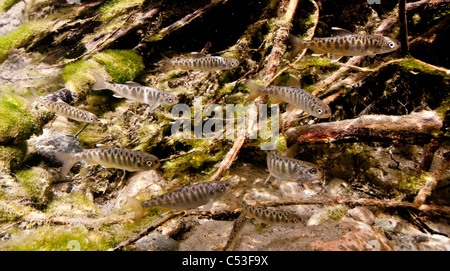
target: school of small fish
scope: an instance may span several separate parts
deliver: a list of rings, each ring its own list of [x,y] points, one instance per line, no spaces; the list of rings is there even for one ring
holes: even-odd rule
[[[340,28],[332,28],[333,36],[308,40],[304,40],[291,34],[289,38],[292,48],[291,57],[295,57],[300,51],[308,48],[314,51],[316,55],[329,54],[333,62],[337,61],[344,56],[371,56],[392,52],[400,47],[400,43],[395,39],[379,35],[363,35],[355,34]],[[147,207],[161,207],[173,210],[182,210],[196,208],[202,206],[207,209],[211,208],[212,203],[226,194],[231,190],[231,184],[225,181],[210,181],[192,184],[162,195],[155,196],[148,200],[141,200],[131,196],[127,198],[128,205],[135,211],[134,221],[136,225],[140,223]],[[62,162],[61,175],[66,176],[77,161],[84,161],[89,165],[100,165],[106,168],[113,168],[133,172],[139,171],[156,170],[161,164],[159,159],[154,155],[144,152],[112,147],[102,147],[94,149],[86,149],[77,153],[64,152],[60,151],[55,153],[56,158]],[[267,94],[273,103],[284,102],[303,111],[311,116],[323,119],[331,117],[332,111],[327,104],[315,96],[301,88],[298,80],[285,86],[260,86],[250,79],[246,79],[243,84],[249,89],[248,102]],[[107,82],[100,74],[93,72],[92,77],[96,80],[92,88],[95,92],[106,89],[111,90],[116,98],[124,98],[129,102],[135,102],[147,104],[151,111],[161,106],[170,106],[178,103],[178,96],[169,92],[141,85],[134,82],[128,82],[121,84]],[[324,172],[319,166],[309,162],[296,159],[285,153],[280,153],[274,150],[267,153],[267,168],[271,175],[280,181],[296,182],[315,181],[324,177]],[[294,213],[256,205],[249,205],[243,201],[238,204],[242,212],[234,225],[224,249],[231,248],[249,217],[268,224],[291,225],[302,223],[301,217]],[[165,71],[172,68],[193,71],[221,71],[235,68],[240,65],[237,59],[226,57],[195,54],[191,57],[171,59],[163,55],[161,70]],[[53,102],[40,96],[32,89],[33,100],[38,103],[40,107],[60,115],[80,122],[89,123],[100,122],[96,115],[69,105],[61,101]]]

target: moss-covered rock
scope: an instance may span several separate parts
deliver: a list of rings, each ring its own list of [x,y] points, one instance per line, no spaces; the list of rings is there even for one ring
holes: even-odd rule
[[[35,21],[31,21],[27,23],[21,25],[16,29],[9,33],[0,37],[0,63],[4,61],[8,58],[9,53],[11,49],[20,47],[25,45],[30,42],[35,38],[40,35],[47,32],[53,23],[51,20],[45,19]]]
[[[0,12],[5,12],[9,10],[12,6],[20,1],[21,0],[4,0],[0,1]]]
[[[137,53],[132,50],[107,50],[96,54],[87,60],[80,60],[66,65],[62,73],[62,76],[66,84],[66,87],[76,93],[78,101],[84,99],[87,94],[92,91],[91,86],[96,82],[92,75],[95,72],[99,73],[107,79],[111,78],[112,82],[117,83],[124,83],[132,80],[145,68],[141,57]],[[103,68],[108,72],[109,76],[103,72]]]
[[[9,93],[0,94],[0,144],[13,143],[18,143],[27,139],[32,135],[36,127],[33,121],[33,117],[26,109],[26,101],[22,98],[8,91]]]
[[[102,234],[95,231],[91,231],[84,227],[75,227],[67,226],[61,227],[47,226],[43,226],[31,232],[19,231],[15,231],[11,232],[12,238],[0,246],[2,250],[23,251],[83,251],[106,250],[110,247],[110,240]]]
[[[61,198],[53,201],[47,206],[46,213],[49,215],[57,216],[74,217],[99,217],[103,214],[94,203],[82,194],[71,194]]]
[[[25,142],[21,142],[21,143],[9,145],[7,146],[1,146],[0,144],[0,169],[3,169],[7,171],[14,170],[20,168],[25,160],[27,152],[27,143]]]
[[[40,206],[41,206],[47,203],[49,199],[50,187],[52,183],[52,175],[46,170],[41,167],[32,167],[32,168],[20,171],[16,173],[17,176],[20,183],[25,189],[33,202]]]

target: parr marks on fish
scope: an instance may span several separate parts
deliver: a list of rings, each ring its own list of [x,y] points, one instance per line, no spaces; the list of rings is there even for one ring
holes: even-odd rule
[[[254,218],[264,223],[271,224],[284,225],[293,224],[297,224],[302,222],[302,218],[295,214],[287,211],[271,209],[266,208],[262,206],[253,206],[243,203],[242,204],[243,212],[249,216]]]
[[[108,89],[112,90],[115,94],[114,96],[118,98],[125,98],[130,101],[134,101],[151,105],[151,110],[155,109],[160,105],[172,105],[178,103],[178,98],[175,94],[161,90],[143,86],[137,83],[133,82],[128,82],[124,84],[107,83],[98,73],[94,73],[94,77],[96,81],[93,87],[94,90]]]
[[[294,181],[298,182],[303,181],[312,181],[317,180],[323,177],[323,172],[321,168],[316,165],[312,163],[284,156],[274,150],[269,153],[267,157],[267,166],[270,174],[276,178],[281,181]]]
[[[333,37],[315,38],[308,40],[304,40],[292,35],[289,36],[289,40],[293,46],[292,55],[293,56],[297,55],[301,50],[308,48],[313,50],[318,55],[329,53],[333,61],[338,61],[343,56],[369,56],[373,57],[378,54],[388,53],[396,50],[400,48],[400,42],[395,39],[380,35],[367,35],[355,34],[344,29],[333,27],[332,29],[333,33]]]
[[[40,107],[50,111],[58,115],[63,116],[67,118],[81,122],[88,123],[97,122],[98,120],[97,116],[92,113],[72,106],[62,101],[54,102],[44,98],[41,98],[32,88],[31,90],[34,100],[38,103]]]
[[[185,70],[206,71],[216,71],[232,69],[239,65],[239,61],[233,58],[216,56],[208,56],[189,58],[170,59],[164,56],[162,69],[167,70],[172,67],[174,67]]]
[[[299,109],[300,109],[309,114],[319,118],[327,118],[331,116],[331,110],[329,106],[321,100],[315,96],[308,92],[300,88],[293,87],[271,86],[267,87],[259,86],[249,79],[245,80],[245,85],[249,88],[250,92],[248,99],[250,101],[255,99],[260,96],[264,95],[268,95],[271,99],[272,103],[275,103],[283,101],[292,105]]]
[[[223,181],[214,181],[210,182],[202,182],[180,188],[172,192],[157,196],[145,201],[141,201],[133,197],[129,197],[127,200],[129,205],[135,210],[135,223],[139,224],[144,212],[144,208],[155,207],[162,207],[176,210],[196,208],[197,207],[206,205],[205,208],[210,208],[210,205],[216,200],[228,192],[230,188],[230,183]]]
[[[104,167],[121,169],[134,172],[135,171],[143,171],[155,169],[160,166],[160,161],[156,156],[142,152],[119,148],[100,148],[96,149],[87,149],[77,153],[56,152],[56,158],[64,163],[61,170],[61,175],[66,175],[76,162],[82,160],[91,165],[96,165],[98,164]]]

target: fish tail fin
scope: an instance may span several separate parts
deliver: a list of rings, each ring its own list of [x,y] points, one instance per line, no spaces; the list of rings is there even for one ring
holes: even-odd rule
[[[172,60],[166,56],[162,54],[161,54],[163,58],[161,68],[162,71],[166,71],[170,69],[173,65]]]
[[[247,79],[244,83],[247,88],[249,89],[250,93],[247,99],[249,102],[254,100],[260,96],[262,96],[261,92],[259,90],[259,86],[252,81],[253,80]]]
[[[40,97],[34,89],[32,86],[30,89],[31,95],[31,99],[36,100],[40,99]]]
[[[63,164],[60,171],[62,176],[66,176],[66,175],[76,162],[79,160],[75,154],[71,153],[64,152],[60,151],[61,152],[56,152],[55,155],[56,159],[62,162]]]
[[[291,59],[298,55],[300,51],[307,48],[305,45],[305,41],[302,39],[294,35],[290,34],[288,38],[293,48],[291,54]]]
[[[127,203],[132,207],[135,212],[134,224],[139,225],[142,218],[144,214],[144,209],[142,203],[143,202],[139,200],[134,197],[128,197],[127,199]]]
[[[31,95],[27,95],[25,98],[27,101],[31,103],[37,101],[41,98],[34,89],[35,88],[31,87],[29,89],[31,93]]]
[[[107,83],[103,77],[99,74],[95,72],[94,71],[93,75],[96,81],[92,88],[94,89],[92,90],[98,90],[107,89],[106,85]]]

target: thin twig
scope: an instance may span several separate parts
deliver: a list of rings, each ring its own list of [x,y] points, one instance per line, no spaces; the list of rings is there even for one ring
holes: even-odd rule
[[[167,215],[161,220],[147,228],[141,231],[138,235],[119,244],[119,245],[112,249],[114,251],[119,251],[128,246],[134,243],[159,227],[165,223],[169,220],[177,216],[184,215],[184,212],[176,213],[171,212]]]

